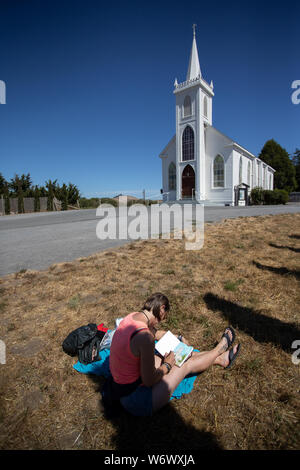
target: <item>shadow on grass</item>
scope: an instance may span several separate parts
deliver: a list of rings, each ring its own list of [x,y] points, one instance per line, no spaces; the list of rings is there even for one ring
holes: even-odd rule
[[[209,432],[199,430],[185,422],[175,409],[171,402],[151,417],[134,417],[122,409],[118,416],[110,419],[115,431],[111,438],[111,445],[118,451],[137,451],[141,452],[166,454],[172,452],[177,454],[181,454],[194,451],[209,450],[223,450],[214,435]],[[100,408],[103,413],[100,391],[103,383],[103,378],[90,375],[89,376],[98,387],[96,391],[99,392]]]
[[[298,239],[300,239],[300,235],[296,234],[291,234],[293,235],[289,235],[289,238]]]
[[[299,253],[300,253],[300,248],[296,248],[288,246],[278,245],[277,245],[273,243],[269,243],[269,246],[280,249],[288,249],[294,252]]]
[[[295,279],[300,279],[300,271],[296,270],[291,270],[284,267],[281,267],[279,268],[271,266],[263,265],[261,263],[254,261],[253,260],[253,264],[259,269],[263,270],[267,270],[274,273],[285,276],[287,275],[291,275],[295,277],[297,278]]]
[[[293,341],[300,338],[300,331],[293,323],[285,323],[277,319],[269,317],[257,312],[253,309],[248,307],[244,307],[232,302],[219,297],[216,294],[208,293],[203,297],[209,310],[220,312],[229,322],[234,327],[236,327],[247,334],[253,337],[254,340],[261,343],[271,343],[282,348],[286,352],[291,353],[291,346]]]

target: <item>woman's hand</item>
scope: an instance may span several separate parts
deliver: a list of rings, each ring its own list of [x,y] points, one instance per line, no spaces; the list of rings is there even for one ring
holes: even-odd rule
[[[171,352],[165,354],[164,357],[163,362],[165,362],[169,363],[172,368],[175,364],[175,356],[173,351],[169,351]]]

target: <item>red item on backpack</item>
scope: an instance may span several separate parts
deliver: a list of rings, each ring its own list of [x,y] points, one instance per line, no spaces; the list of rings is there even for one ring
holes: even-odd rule
[[[108,330],[108,328],[104,327],[104,325],[102,322],[101,324],[97,326],[97,330],[100,331],[107,332]]]

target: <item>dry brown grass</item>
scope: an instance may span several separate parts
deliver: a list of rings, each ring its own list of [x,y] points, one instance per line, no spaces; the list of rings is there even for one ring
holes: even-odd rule
[[[104,252],[69,263],[54,265],[44,272],[22,272],[2,278],[0,285],[0,338],[6,342],[8,363],[0,366],[0,448],[5,449],[104,449],[165,451],[172,448],[183,450],[212,449],[295,449],[299,447],[299,367],[291,362],[291,343],[299,338],[299,275],[300,215],[283,215],[234,219],[218,224],[206,224],[204,249],[197,251],[185,251],[183,240],[161,240],[139,241],[109,252]],[[72,367],[74,360],[62,352],[61,343],[70,331],[89,322],[102,323],[113,329],[115,319],[139,308],[146,297],[153,291],[161,291],[169,296],[173,312],[165,327],[184,334],[194,346],[202,350],[211,349],[228,324],[232,324],[242,345],[241,354],[233,368],[227,371],[215,365],[196,379],[193,392],[170,404],[152,418],[134,418],[124,413],[113,421],[105,419],[100,406],[99,381],[78,373]]]

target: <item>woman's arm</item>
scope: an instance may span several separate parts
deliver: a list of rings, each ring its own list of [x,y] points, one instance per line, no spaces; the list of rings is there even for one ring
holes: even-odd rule
[[[161,380],[163,376],[169,372],[169,368],[165,365],[163,359],[161,366],[155,369],[154,351],[155,347],[154,339],[149,332],[143,331],[133,337],[134,343],[134,349],[138,351],[140,356],[141,378],[144,385],[148,387],[152,386]],[[167,361],[171,368],[175,362],[174,354],[172,352],[173,356],[169,356]]]

